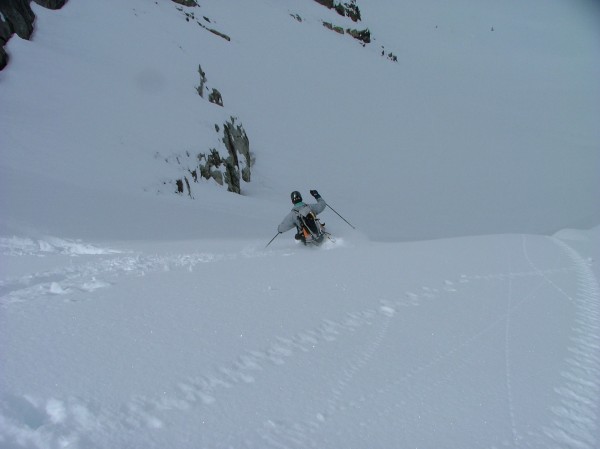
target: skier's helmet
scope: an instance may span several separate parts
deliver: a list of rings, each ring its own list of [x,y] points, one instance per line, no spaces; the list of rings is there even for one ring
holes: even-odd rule
[[[302,198],[301,194],[297,191],[293,191],[291,194],[291,200],[293,204],[298,204],[296,203],[302,202]]]

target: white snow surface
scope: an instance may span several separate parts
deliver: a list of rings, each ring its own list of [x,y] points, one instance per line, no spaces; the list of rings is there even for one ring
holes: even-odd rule
[[[183,8],[168,0],[72,0],[55,12],[32,4],[38,20],[32,41],[9,40],[10,64],[0,74],[0,448],[20,448],[216,448],[568,448],[600,448],[600,202],[600,58],[600,14],[597,2],[554,0],[459,2],[378,0],[359,2],[364,23],[355,24],[310,0],[201,1],[198,8]],[[252,182],[243,184],[243,195],[234,195],[208,180],[192,184],[194,199],[173,194],[170,182],[186,173],[182,167],[164,162],[223,146],[213,127],[234,115],[243,124],[256,158]],[[357,228],[353,230],[329,208],[320,215],[334,238],[316,250],[296,243],[289,231],[264,248],[289,210],[289,192],[298,189],[308,200],[312,187]],[[366,46],[322,27],[322,20],[349,28],[370,28],[374,41]],[[198,64],[205,70],[209,85],[223,93],[223,109],[197,96]],[[382,49],[398,56],[397,64],[381,56]],[[210,32],[207,26],[231,37],[230,42]]]

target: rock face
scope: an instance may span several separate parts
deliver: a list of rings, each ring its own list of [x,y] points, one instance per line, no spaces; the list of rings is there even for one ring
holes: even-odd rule
[[[188,163],[182,163],[180,156],[175,159],[179,165],[187,166],[187,170],[195,183],[200,177],[208,180],[213,179],[220,185],[227,185],[228,191],[241,194],[241,181],[250,182],[251,178],[251,168],[254,163],[254,158],[250,151],[249,139],[242,125],[236,125],[236,118],[231,116],[230,121],[226,121],[223,126],[223,136],[221,140],[227,153],[223,150],[220,154],[217,149],[211,148],[208,153],[198,153],[197,158],[197,166],[191,168]],[[206,93],[210,92],[208,96],[208,101],[219,106],[223,107],[223,96],[216,88],[209,89],[207,75],[200,64],[198,70],[200,82],[196,89],[201,98],[205,98]],[[188,179],[184,178],[176,181],[177,193],[186,193],[186,186],[189,197],[193,196],[190,189]],[[220,134],[220,127],[215,125],[216,132]]]
[[[359,7],[356,4],[356,0],[351,0],[347,3],[337,3],[333,0],[314,0],[318,3],[330,9],[334,9],[339,15],[349,17],[352,21],[356,22],[361,20],[361,15]]]
[[[47,8],[53,10],[61,9],[67,2],[67,0],[33,0],[39,5]]]
[[[0,0],[0,70],[4,69],[8,63],[9,57],[4,48],[4,46],[12,36],[13,34],[17,34],[20,38],[29,40],[34,30],[35,15],[32,10],[30,4],[30,0]],[[37,4],[50,9],[60,9],[65,4],[67,0],[34,0]]]
[[[350,18],[353,22],[357,22],[361,21],[361,15],[359,7],[356,4],[356,0],[351,0],[347,3],[336,3],[332,0],[314,0],[318,3],[330,9],[334,9],[339,15]],[[352,29],[348,28],[344,30],[342,26],[337,26],[329,22],[324,21],[323,25],[327,28],[340,34],[347,34],[360,41],[363,42],[363,46],[371,42],[371,35],[369,29],[367,28],[363,30]]]
[[[313,0],[317,3],[329,9],[335,10],[339,15],[350,19],[354,22],[361,22],[362,19],[360,10],[355,0],[350,0],[344,3],[340,3],[333,0]],[[331,22],[326,21],[322,21],[323,26],[339,34],[345,35],[346,34],[361,42],[363,47],[372,42],[371,32],[369,28],[362,29],[346,28],[338,26]],[[383,46],[381,55],[394,62],[398,62],[398,57],[391,52],[386,52]],[[291,16],[300,22],[302,22],[301,16],[291,14]]]
[[[198,67],[198,71],[200,78],[200,84],[196,88],[196,90],[201,97],[204,98],[206,93],[209,89],[207,86],[207,79],[206,74],[202,68],[200,64]],[[212,87],[212,90],[208,96],[208,100],[212,103],[222,107],[224,106],[223,101],[222,95],[218,89]]]
[[[164,182],[165,185],[174,185],[176,193],[188,195],[193,198],[192,189],[192,183],[199,183],[202,179],[213,180],[220,185],[226,185],[228,191],[241,195],[243,182],[247,183],[251,181],[251,169],[255,161],[254,155],[250,150],[250,144],[249,139],[242,125],[236,123],[237,118],[231,117],[222,127],[222,141],[225,148],[220,151],[212,147],[208,152],[201,152],[194,156],[188,152],[173,155],[164,159],[166,163],[178,166],[184,171],[185,175],[173,182]],[[217,133],[221,133],[221,127],[214,125]],[[156,156],[162,159],[161,155]]]
[[[318,3],[330,9],[332,9],[334,6],[334,1],[332,0],[314,0]]]
[[[223,127],[223,136],[222,141],[227,151],[227,156],[221,156],[216,149],[211,149],[208,154],[201,153],[198,156],[199,165],[197,170],[204,179],[213,179],[220,185],[226,184],[228,191],[240,194],[242,190],[240,181],[251,182],[251,168],[254,163],[254,158],[250,150],[250,143],[246,133],[242,125],[236,125],[234,116],[230,120],[226,122]],[[191,170],[190,172],[196,182],[197,178]]]
[[[221,93],[217,90],[218,89],[213,88],[211,93],[210,93],[208,98],[210,102],[219,106],[223,107],[223,101]]]
[[[230,178],[228,183],[227,175],[225,179],[229,187],[229,190],[237,193],[241,193],[239,178],[240,173],[243,181],[247,182],[251,182],[251,167],[254,161],[250,152],[249,141],[245,131],[241,125],[235,125],[235,118],[231,116],[231,121],[224,124],[224,134],[223,141],[229,154],[226,163],[228,173],[230,170],[237,180]],[[243,160],[240,162],[239,154]]]
[[[198,6],[195,0],[171,0],[175,3],[179,4],[183,6],[190,7],[194,7]]]
[[[30,6],[30,0],[5,0],[0,2],[0,44],[2,48],[0,52],[0,71],[8,64],[9,56],[4,49],[4,46],[15,33],[23,39],[30,39],[33,32],[35,16]]]
[[[22,39],[30,39],[34,29],[34,24],[35,16],[30,6],[30,0],[5,0],[4,2],[0,2],[0,12],[5,20],[9,30],[10,30],[10,36],[15,33]]]
[[[4,46],[12,34],[11,29],[7,21],[3,20],[6,19],[0,11],[0,71],[7,65],[8,61],[8,56],[5,50],[4,51]]]

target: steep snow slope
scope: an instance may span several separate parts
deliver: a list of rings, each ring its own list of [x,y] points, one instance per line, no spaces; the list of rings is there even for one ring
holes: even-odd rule
[[[55,226],[31,203],[55,201],[43,188],[54,180],[114,193],[116,202],[122,191],[150,195],[183,174],[182,168],[164,163],[165,156],[203,153],[222,144],[213,128],[234,114],[244,124],[257,158],[253,182],[244,189],[251,197],[285,204],[289,190],[318,187],[352,212],[356,222],[372,239],[399,240],[515,231],[549,232],[571,225],[594,225],[600,221],[598,201],[600,87],[596,81],[600,76],[597,4],[582,2],[541,2],[445,6],[436,2],[410,3],[378,1],[362,5],[363,25],[355,24],[311,1],[201,2],[201,7],[178,10],[172,1],[76,2],[57,12],[34,7],[39,22],[32,42],[10,40],[11,65],[0,74],[0,119],[1,167],[21,182],[3,182],[2,206],[17,229],[32,220],[41,231],[57,235],[72,221],[53,216]],[[321,26],[323,19],[347,27],[370,27],[375,41],[365,48],[348,36],[341,36]],[[214,185],[193,185],[197,202],[181,201],[181,209],[202,209],[206,201],[231,202]],[[195,93],[200,63],[211,86],[222,91],[225,109],[210,104]],[[102,218],[94,214],[79,233],[68,232],[64,237],[81,237]],[[263,207],[250,200],[237,206],[244,217]],[[399,56],[396,65],[380,56],[381,46]],[[228,42],[199,26],[197,21],[232,37]],[[268,216],[256,229],[279,219]],[[77,208],[90,202],[82,193]],[[297,14],[304,20],[300,23],[289,14]]]

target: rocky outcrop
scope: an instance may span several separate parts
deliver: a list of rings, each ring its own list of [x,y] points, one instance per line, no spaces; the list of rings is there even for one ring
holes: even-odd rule
[[[362,30],[351,29],[347,29],[346,31],[349,35],[358,40],[364,42],[362,43],[367,44],[371,42],[371,34],[369,28]]]
[[[227,151],[227,156],[221,156],[216,149],[211,149],[208,154],[199,153],[198,158],[199,162],[198,171],[204,179],[213,179],[220,185],[226,184],[228,191],[240,194],[242,190],[240,181],[251,182],[251,168],[254,163],[254,158],[250,150],[250,143],[247,135],[242,125],[236,125],[236,118],[231,116],[230,121],[226,121],[223,127],[223,136],[222,141]]]
[[[182,9],[184,8],[177,7],[178,10],[184,15],[186,22],[194,22],[202,28],[223,39],[227,41],[231,41],[230,36],[204,24],[198,19],[193,11],[187,10]],[[211,25],[211,21],[207,16],[202,16],[203,20]],[[172,0],[177,3],[182,4],[180,1]],[[195,2],[193,6],[198,6]]]
[[[222,107],[224,106],[223,101],[222,95],[221,94],[217,89],[213,88],[208,98],[209,102],[210,102],[217,105]]]
[[[227,184],[234,188],[237,187],[236,193],[240,193],[239,176],[241,174],[242,180],[246,182],[251,182],[251,167],[254,163],[253,157],[250,151],[249,140],[243,126],[235,124],[235,118],[231,116],[231,121],[224,124],[224,134],[223,141],[229,154],[228,161],[238,179],[237,183],[232,182]],[[242,157],[241,162],[238,155]],[[227,182],[227,178],[224,180]]]
[[[334,6],[334,1],[332,0],[314,0],[318,3],[330,9],[332,9]]]
[[[361,15],[359,7],[356,4],[356,0],[351,0],[346,3],[337,3],[333,0],[314,0],[318,3],[330,9],[334,9],[338,14],[342,16],[349,17],[352,21],[356,22],[361,20]]]
[[[207,79],[206,74],[202,68],[200,64],[198,67],[198,71],[200,78],[200,84],[196,88],[196,90],[201,97],[205,99],[205,93],[210,90],[207,86]],[[222,95],[218,89],[212,87],[212,89],[208,96],[208,102],[212,103],[222,107],[224,106],[223,101]]]
[[[352,0],[348,3],[341,4],[337,4],[333,7],[340,15],[344,16],[349,17],[352,21],[357,22],[361,20],[361,14],[359,8],[356,4],[355,0]]]
[[[67,0],[33,0],[39,5],[49,9],[54,10],[60,9],[66,4]]]
[[[242,125],[237,123],[233,116],[222,125],[222,135],[220,140],[224,145],[219,149],[211,148],[206,152],[200,152],[193,158],[188,151],[184,154],[176,154],[165,159],[166,163],[175,164],[183,168],[186,175],[175,181],[176,193],[185,194],[193,198],[192,190],[190,182],[197,183],[203,180],[213,180],[220,185],[226,185],[228,191],[240,194],[242,190],[242,182],[251,182],[251,168],[254,163],[254,157],[250,150],[250,144],[249,139]],[[208,87],[208,77],[200,64],[198,70],[200,82],[196,90],[201,97],[216,105],[223,107],[223,99],[221,94],[217,89]],[[215,124],[215,131],[220,135],[221,127]]]
[[[175,181],[162,183],[166,186],[174,186],[175,193],[186,195],[193,198],[192,185],[203,180],[212,180],[221,186],[227,186],[227,190],[241,195],[243,183],[251,182],[251,169],[255,162],[254,156],[250,149],[250,141],[242,125],[237,123],[235,117],[231,117],[222,127],[222,140],[223,146],[220,151],[215,148],[193,155],[189,151],[182,154],[174,154],[164,159],[166,163],[180,167],[185,174]],[[215,131],[221,134],[221,127],[215,124]],[[163,158],[157,153],[157,158]]]
[[[190,7],[194,7],[198,6],[195,0],[171,0],[175,3],[179,4],[183,6]]]
[[[34,29],[34,24],[35,16],[30,5],[30,0],[8,0],[6,1],[0,2],[0,12],[5,20],[11,33],[9,37],[16,33],[21,39],[30,39]]]
[[[362,42],[363,42],[363,46],[371,42],[371,36],[369,28],[363,30],[359,30],[347,28],[345,31],[343,27],[334,25],[330,22],[323,22],[323,26],[327,28],[340,34],[344,34],[346,33],[352,37]]]
[[[340,16],[348,17],[355,22],[361,21],[361,15],[359,7],[356,4],[356,0],[351,0],[347,3],[336,3],[332,0],[314,0],[318,3],[330,9],[334,9]],[[324,20],[323,25],[327,28],[340,34],[347,34],[360,41],[365,45],[371,42],[371,35],[369,29],[360,30],[348,28],[344,29],[343,27],[334,25],[330,22],[325,22]]]
[[[12,35],[11,29],[8,23],[2,13],[0,11],[0,71],[7,65],[8,61],[8,55],[4,49],[4,46],[9,39]]]
[[[35,15],[32,10],[30,4],[31,0],[0,0],[0,70],[4,69],[8,63],[9,56],[3,47],[14,34],[17,34],[20,38],[30,40],[34,30]],[[59,9],[63,7],[67,0],[34,0],[37,4],[50,9]]]
[[[339,26],[334,26],[332,23],[328,22],[323,22],[323,26],[324,26],[327,28],[340,34],[344,34],[345,32],[343,27]]]
[[[30,0],[5,0],[0,3],[0,44],[2,47],[0,54],[0,71],[8,64],[9,56],[4,49],[4,46],[15,33],[22,39],[30,39],[34,29],[34,24],[35,16],[30,6]]]
[[[360,10],[355,0],[351,0],[345,3],[339,3],[332,0],[313,0],[329,9],[335,10],[339,15],[350,18],[354,22],[360,22],[362,19]],[[364,47],[372,42],[371,32],[369,28],[362,29],[346,28],[339,26],[327,21],[322,21],[323,26],[339,34],[348,35],[361,42],[361,45]],[[398,57],[391,52],[386,52],[383,45],[381,55],[393,62],[398,62]],[[300,22],[302,22],[301,16],[291,14],[291,16]]]

